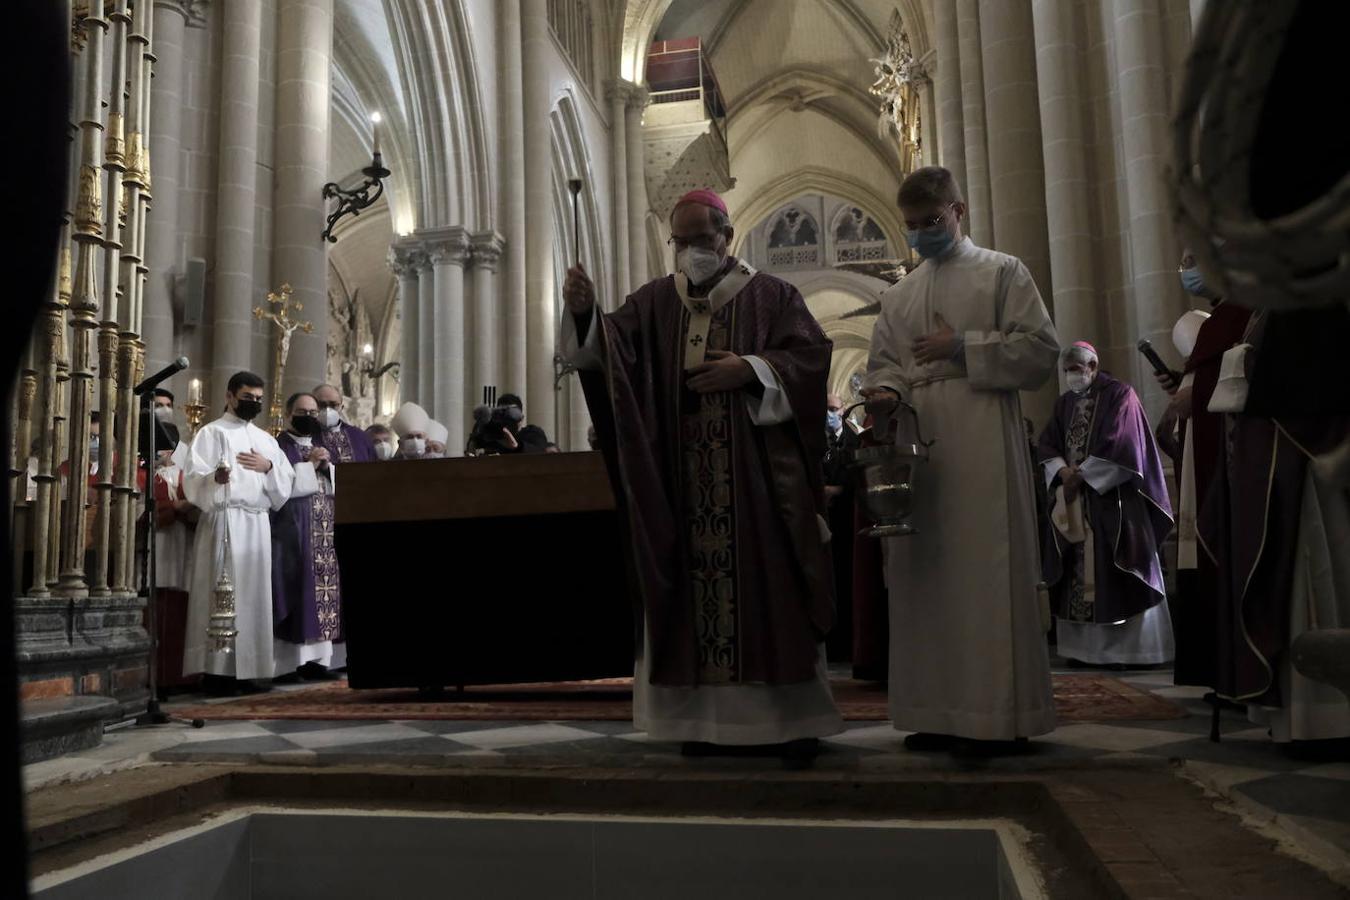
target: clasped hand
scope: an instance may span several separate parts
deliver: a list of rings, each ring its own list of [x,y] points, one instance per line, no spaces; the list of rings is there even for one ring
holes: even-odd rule
[[[938,330],[912,341],[911,349],[916,363],[922,365],[950,360],[956,355],[961,345],[961,338],[940,314],[935,314],[935,320],[938,326]]]
[[[700,394],[724,392],[740,389],[755,379],[754,369],[748,361],[733,353],[717,350],[708,350],[704,363],[687,370],[686,375],[688,388]]]
[[[1065,466],[1058,472],[1061,483],[1065,490],[1066,500],[1072,501],[1080,492],[1085,479],[1077,466]]]

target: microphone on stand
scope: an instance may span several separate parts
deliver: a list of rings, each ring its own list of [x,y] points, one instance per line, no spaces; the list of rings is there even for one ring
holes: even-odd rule
[[[190,363],[186,356],[181,356],[159,371],[147,377],[133,388],[133,394],[142,395],[151,390],[178,372],[187,368]]]

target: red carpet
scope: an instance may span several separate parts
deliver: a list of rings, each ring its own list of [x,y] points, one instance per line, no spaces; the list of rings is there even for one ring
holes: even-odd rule
[[[623,721],[631,718],[631,678],[598,681],[470,687],[461,695],[450,691],[438,699],[423,699],[412,689],[349,690],[344,682],[333,682],[307,689],[258,695],[220,703],[173,709],[174,715],[215,720],[281,719],[360,720],[415,719],[532,721],[601,720]],[[1168,700],[1134,688],[1114,678],[1096,674],[1065,674],[1052,676],[1055,699],[1060,723],[1183,718],[1187,712]],[[885,686],[851,680],[832,681],[833,693],[846,721],[883,721],[888,719]]]

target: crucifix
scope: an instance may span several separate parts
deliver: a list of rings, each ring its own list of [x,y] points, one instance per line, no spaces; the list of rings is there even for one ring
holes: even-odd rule
[[[255,319],[268,319],[277,326],[277,339],[275,344],[271,385],[272,389],[269,416],[272,433],[279,434],[284,427],[283,413],[282,382],[285,367],[289,352],[292,334],[298,329],[309,335],[313,330],[311,322],[292,318],[291,313],[303,310],[303,302],[291,300],[292,288],[288,283],[283,283],[278,291],[267,293],[267,306],[258,306],[253,309]]]

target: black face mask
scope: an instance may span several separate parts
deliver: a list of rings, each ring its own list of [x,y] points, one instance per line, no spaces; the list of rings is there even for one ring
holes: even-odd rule
[[[319,433],[321,429],[316,417],[309,415],[296,415],[291,418],[291,425],[293,430],[297,433],[303,436],[316,437]]]
[[[234,414],[245,421],[250,421],[260,414],[262,410],[262,406],[261,401],[249,398],[241,398],[237,400]]]

